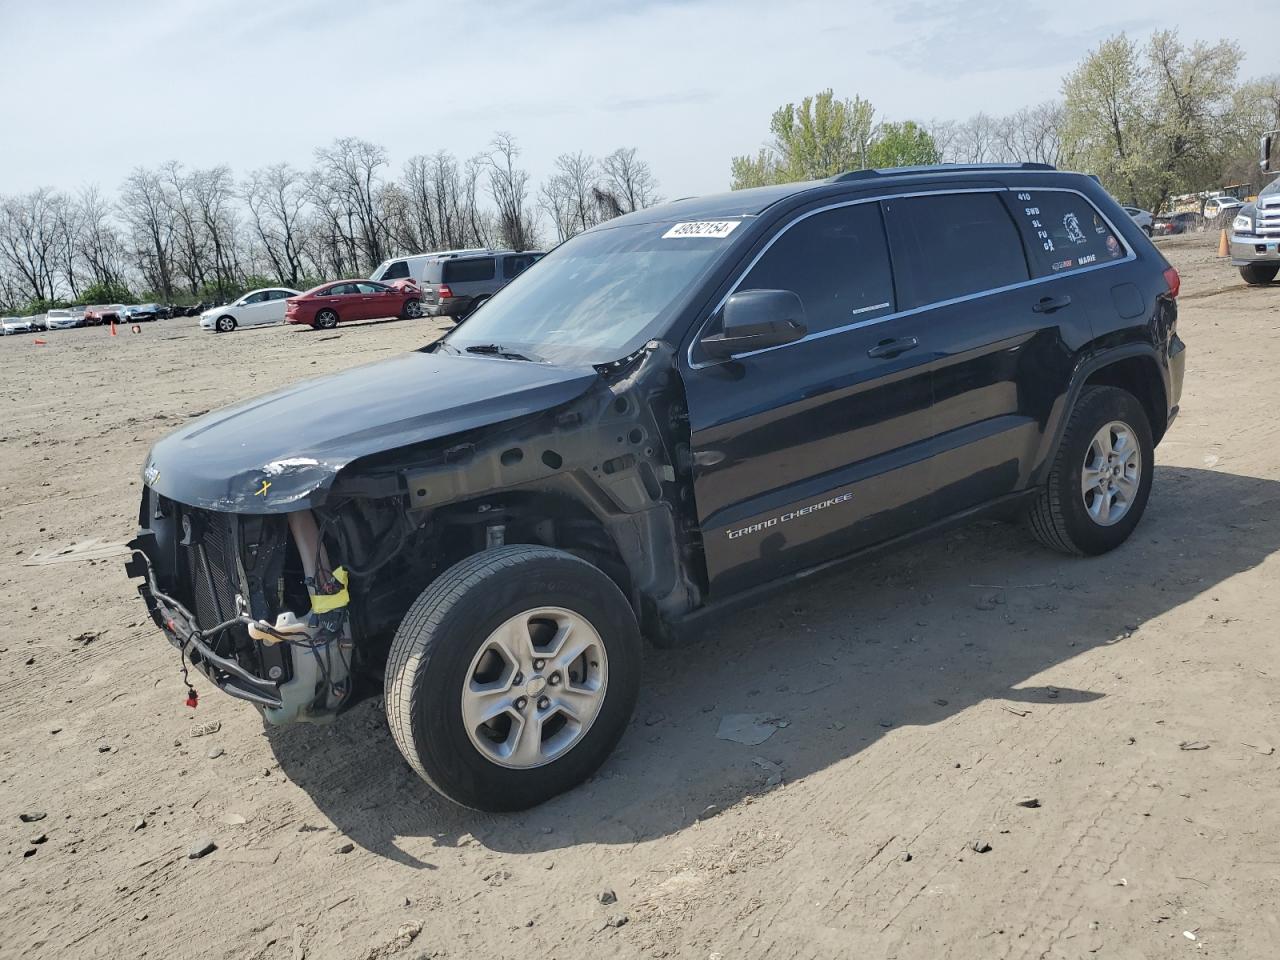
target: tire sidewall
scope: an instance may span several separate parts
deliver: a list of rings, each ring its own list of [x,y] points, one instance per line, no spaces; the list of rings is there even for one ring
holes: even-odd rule
[[[1112,387],[1086,398],[1087,404],[1066,442],[1062,471],[1057,479],[1062,485],[1059,495],[1071,539],[1078,549],[1087,555],[1098,555],[1114,549],[1128,538],[1143,516],[1151,490],[1154,470],[1154,447],[1148,418],[1140,402],[1127,392]],[[1137,496],[1121,520],[1109,526],[1101,526],[1088,514],[1080,489],[1081,471],[1093,438],[1104,425],[1113,421],[1121,421],[1130,427],[1138,441],[1141,457],[1141,473]]]
[[[234,318],[223,316],[216,321],[215,328],[219,332],[230,332],[234,331],[237,325]]]
[[[317,329],[331,329],[335,327],[337,323],[337,316],[334,311],[325,309],[316,315],[316,325]]]
[[[406,302],[403,313],[406,318],[413,319],[421,318],[422,314],[420,301],[416,299],[411,299]]]
[[[508,568],[486,578],[481,589],[471,589],[450,605],[428,636],[417,636],[419,664],[416,669],[410,708],[411,742],[431,783],[448,797],[467,806],[493,810],[509,810],[527,808],[575,786],[597,769],[620,739],[634,708],[639,682],[641,644],[635,619],[622,593],[601,571],[568,555],[543,555],[536,560]],[[538,606],[563,607],[586,619],[601,638],[608,661],[608,684],[603,705],[586,734],[566,754],[543,766],[527,769],[505,768],[485,758],[471,742],[461,716],[461,695],[467,672],[478,649],[497,627],[518,614]],[[388,674],[388,685],[397,681]]]

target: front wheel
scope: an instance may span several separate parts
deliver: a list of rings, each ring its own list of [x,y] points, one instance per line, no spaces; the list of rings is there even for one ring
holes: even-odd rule
[[[388,722],[398,746],[415,771],[440,793],[462,805],[490,812],[529,808],[577,785],[598,768],[621,738],[635,706],[639,685],[641,642],[634,613],[618,586],[598,568],[566,552],[538,546],[512,545],[480,553],[455,564],[426,588],[407,613],[392,642],[384,677]]]
[[[314,329],[323,330],[333,329],[337,324],[338,320],[337,314],[332,310],[326,309],[318,312],[312,324]]]
[[[236,320],[229,316],[224,316],[218,318],[215,324],[215,328],[217,332],[227,333],[233,331],[236,327]]]
[[[1240,274],[1248,285],[1266,285],[1273,281],[1280,272],[1280,265],[1273,264],[1255,263],[1240,266]]]
[[[422,317],[422,308],[419,300],[415,298],[407,300],[403,309],[403,317],[410,319],[416,319]]]
[[[1029,515],[1030,530],[1042,543],[1062,552],[1080,555],[1098,555],[1116,548],[1129,537],[1145,510],[1152,482],[1154,449],[1148,417],[1141,403],[1129,392],[1115,387],[1091,386],[1083,389],[1070,415],[1047,481]]]

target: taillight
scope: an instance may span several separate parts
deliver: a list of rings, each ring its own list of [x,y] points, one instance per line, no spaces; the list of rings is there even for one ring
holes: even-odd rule
[[[440,284],[438,288],[438,296],[440,300],[452,298],[454,296],[448,285],[444,284]]]
[[[1172,266],[1168,266],[1164,271],[1163,275],[1168,288],[1169,295],[1174,298],[1178,296],[1180,289],[1180,277],[1176,269]]]

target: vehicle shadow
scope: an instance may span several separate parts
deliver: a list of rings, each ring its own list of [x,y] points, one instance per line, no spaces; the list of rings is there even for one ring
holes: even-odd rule
[[[939,724],[984,701],[1037,705],[1035,711],[1069,711],[1104,695],[1090,690],[1055,690],[1034,679],[1048,669],[1099,646],[1122,642],[1143,624],[1263,561],[1280,547],[1280,482],[1200,469],[1159,467],[1147,515],[1129,543],[1106,557],[1081,559],[1060,556],[1035,545],[1019,528],[1003,523],[975,524],[935,541],[834,573],[727,616],[695,645],[678,651],[647,649],[644,685],[635,719],[616,752],[590,782],[529,812],[497,816],[463,809],[443,800],[412,773],[392,741],[378,700],[365,701],[328,729],[297,726],[267,732],[284,774],[309,794],[340,831],[372,852],[403,863],[430,867],[430,846],[453,846],[472,837],[488,848],[505,852],[535,852],[583,843],[629,843],[680,831],[713,805],[721,810],[765,790],[769,770],[754,762],[758,756],[779,766],[789,782],[854,757],[896,727]],[[763,714],[780,728],[759,747],[717,739],[720,718],[735,713]]]

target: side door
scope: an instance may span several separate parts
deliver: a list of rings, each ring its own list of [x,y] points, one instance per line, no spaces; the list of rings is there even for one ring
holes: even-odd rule
[[[371,282],[361,282],[356,285],[359,291],[361,304],[361,317],[367,319],[378,319],[398,316],[402,299],[401,295],[390,287]]]
[[[695,496],[713,597],[732,593],[903,533],[920,523],[930,496],[928,452],[931,424],[930,346],[928,332],[919,317],[896,315],[894,285],[880,207],[874,199],[801,212],[773,235],[732,290],[783,289],[795,292],[804,304],[807,332],[800,341],[715,362],[698,348],[701,338],[718,331],[719,307],[690,346],[683,371],[692,436]]]
[[[276,289],[267,292],[267,300],[262,310],[262,318],[260,322],[264,324],[280,323],[284,320],[286,308],[286,300],[291,295],[287,290]]]
[[[264,322],[264,313],[268,309],[267,304],[268,292],[260,291],[247,296],[236,309],[237,319],[237,324],[243,326],[254,326]]]
[[[324,295],[321,308],[328,307],[334,310],[338,315],[340,321],[347,321],[361,318],[361,304],[357,287],[352,281],[332,285]]]
[[[1090,338],[1089,306],[1073,288],[1061,289],[1040,282],[1026,238],[1036,238],[1046,222],[1032,203],[1004,190],[985,190],[893,199],[885,206],[903,306],[916,312],[935,335],[939,349],[933,372],[935,495],[929,511],[931,520],[949,516],[1027,488],[1042,453],[1047,426],[1070,378],[1075,351]]]

